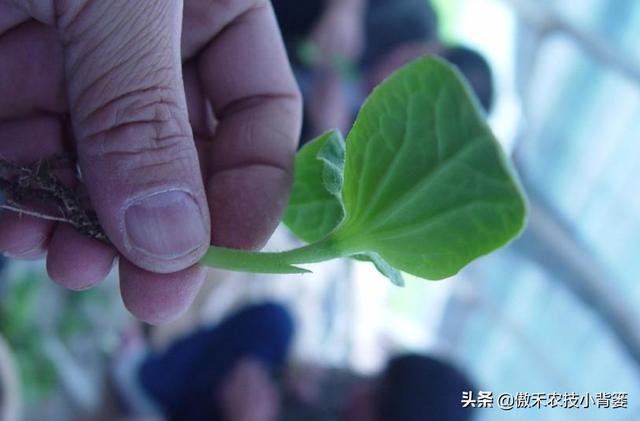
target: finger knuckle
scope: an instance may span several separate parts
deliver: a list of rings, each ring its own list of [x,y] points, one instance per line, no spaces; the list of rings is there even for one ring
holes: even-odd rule
[[[105,104],[90,115],[83,123],[77,149],[82,157],[90,161],[100,160],[109,162],[111,168],[121,171],[127,172],[145,169],[168,167],[177,169],[182,166],[194,166],[197,162],[191,130],[186,110],[171,99],[167,91],[159,88],[131,92]],[[144,171],[151,174],[155,171]]]
[[[173,89],[160,86],[151,86],[133,89],[102,102],[83,117],[77,121],[76,126],[81,142],[90,142],[95,141],[102,147],[117,146],[118,134],[125,134],[128,128],[143,131],[143,135],[151,141],[159,142],[181,136],[185,136],[189,134],[188,126],[183,123],[188,120],[186,108],[176,103]]]

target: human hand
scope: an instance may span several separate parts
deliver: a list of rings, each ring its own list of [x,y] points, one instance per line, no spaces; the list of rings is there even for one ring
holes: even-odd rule
[[[206,274],[197,264],[211,242],[228,247],[259,248],[277,225],[287,200],[301,116],[300,99],[268,0],[110,0],[0,0],[0,158],[26,164],[60,153],[76,156],[93,208],[116,250],[83,236],[68,226],[3,211],[0,215],[0,251],[20,260],[46,257],[50,278],[71,289],[86,289],[106,277],[118,253],[121,290],[125,306],[143,321],[160,322],[173,318],[189,307]]]
[[[278,392],[263,364],[251,358],[245,358],[239,362],[233,370],[227,376],[223,383],[219,400],[221,404],[225,418],[230,421],[274,421],[279,414],[279,397]]]
[[[339,3],[335,3],[328,7],[320,19],[311,32],[311,40],[319,51],[321,59],[321,65],[326,66],[333,65],[336,59],[345,59],[351,62],[357,61],[361,54],[364,46],[364,25],[362,12],[359,8],[346,5]]]

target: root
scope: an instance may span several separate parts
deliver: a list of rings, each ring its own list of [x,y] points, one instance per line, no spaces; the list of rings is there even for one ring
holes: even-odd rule
[[[20,215],[25,215],[33,217],[40,219],[51,221],[73,224],[73,222],[65,218],[49,215],[33,211],[27,209],[4,204],[6,205],[0,205],[0,209],[9,211],[17,213]]]
[[[56,156],[46,160],[41,160],[31,165],[21,166],[7,160],[0,158],[0,190],[6,196],[6,204],[0,205],[1,209],[45,220],[69,224],[82,234],[106,244],[110,243],[93,210],[83,207],[81,198],[77,193],[70,189],[56,176],[55,171],[62,169],[75,169],[69,159],[65,156]],[[26,200],[57,210],[59,214],[38,211],[25,204]],[[79,174],[75,172],[76,177],[81,184]]]

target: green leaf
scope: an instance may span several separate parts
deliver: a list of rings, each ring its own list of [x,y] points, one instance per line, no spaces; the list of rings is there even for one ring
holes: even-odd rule
[[[311,242],[320,240],[330,234],[343,218],[342,201],[341,193],[344,181],[345,144],[341,134],[334,130],[325,133],[304,146],[297,156],[296,161],[296,177],[289,208],[284,218],[285,224],[301,238]],[[353,256],[357,260],[371,262],[380,272],[398,286],[404,286],[402,274],[387,263],[377,253],[365,253]],[[313,221],[319,220],[329,221],[325,224],[314,225]],[[315,206],[303,205],[311,201]]]
[[[334,130],[325,133],[307,144],[298,152],[295,162],[295,177],[290,202],[284,217],[284,222],[298,237],[307,242],[314,242],[323,238],[333,231],[343,218],[344,212],[339,198],[342,190],[345,153],[344,139],[338,131]]]
[[[457,71],[440,59],[427,58],[414,61],[395,73],[373,92],[363,106],[346,143],[346,157],[342,197],[346,214],[345,220],[332,235],[337,248],[349,253],[374,252],[394,268],[428,279],[440,279],[453,275],[472,260],[504,245],[522,230],[526,216],[526,202],[516,175],[487,125],[476,100]]]
[[[322,181],[326,190],[337,199],[341,207],[341,197],[344,180],[345,144],[344,140],[339,131],[335,130],[328,133],[329,139],[319,148],[316,158],[323,163],[322,177]]]
[[[372,252],[367,253],[354,255],[353,258],[360,261],[371,262],[381,274],[388,278],[391,282],[397,286],[403,287],[405,285],[405,281],[403,276],[401,272],[397,270],[390,265],[380,256],[376,253]]]
[[[296,173],[290,205],[285,216],[285,223],[302,239],[312,244],[280,253],[260,253],[211,247],[202,262],[219,268],[266,273],[300,273],[305,270],[294,265],[313,263],[347,256],[370,261],[396,284],[404,284],[401,271],[429,279],[439,279],[453,275],[472,260],[505,245],[523,229],[526,217],[526,201],[516,175],[484,120],[477,101],[458,72],[440,59],[428,58],[414,61],[396,72],[374,91],[363,106],[345,145],[338,131],[327,132],[298,152],[295,165]]]

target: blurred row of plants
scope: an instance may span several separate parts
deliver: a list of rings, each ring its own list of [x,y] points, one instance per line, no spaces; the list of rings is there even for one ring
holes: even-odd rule
[[[96,289],[79,293],[66,291],[50,282],[40,266],[14,264],[10,271],[0,275],[0,334],[5,337],[13,352],[22,385],[22,391],[25,403],[29,407],[46,400],[54,393],[61,389],[60,367],[47,351],[51,341],[63,344],[73,357],[74,346],[79,341],[92,341],[94,346],[105,351],[105,345],[113,341],[110,332],[106,331],[107,337],[101,337],[100,327],[95,325],[95,317],[91,317],[91,313],[107,313],[111,298],[104,290]]]

